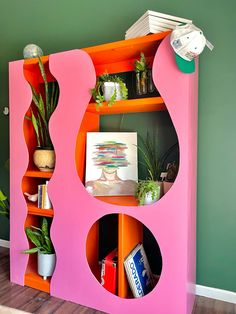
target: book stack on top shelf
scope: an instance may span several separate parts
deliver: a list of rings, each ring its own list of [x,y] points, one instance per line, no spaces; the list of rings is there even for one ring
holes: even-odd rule
[[[156,33],[163,32],[174,29],[177,25],[179,25],[183,23],[192,23],[192,20],[187,19],[174,16],[149,10],[148,10],[127,30],[125,35],[125,39],[129,39],[133,38],[147,35],[151,33]]]

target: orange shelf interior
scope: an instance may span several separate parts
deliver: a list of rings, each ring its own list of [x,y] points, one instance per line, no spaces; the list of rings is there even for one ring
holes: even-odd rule
[[[130,292],[129,285],[127,280],[123,262],[124,264],[125,259],[138,243],[141,243],[143,240],[143,230],[142,223],[135,219],[130,216],[123,214],[119,214],[118,223],[118,296],[125,298],[129,298],[133,296]]]
[[[133,196],[96,196],[95,198],[106,203],[109,203],[114,205],[125,206],[138,206],[138,202],[136,198]]]
[[[96,108],[96,104],[94,103],[90,103],[87,108],[87,112],[95,113],[103,115],[119,114],[128,113],[149,112],[158,111],[162,111],[166,110],[166,107],[162,98],[160,97],[148,97],[150,98],[145,98],[135,99],[116,101],[113,105],[109,107],[107,106],[107,102],[104,102],[104,105],[97,110]]]
[[[33,204],[29,204],[28,202],[27,206],[28,210],[28,214],[41,216],[48,217],[53,217],[54,213],[53,209],[43,209],[39,208],[35,205]]]
[[[134,63],[136,59],[140,58],[140,52],[144,53],[148,62],[152,65],[153,58],[161,40],[168,35],[170,31],[140,37],[132,39],[124,40],[92,47],[84,48],[82,49],[89,54],[94,64],[96,70],[96,74],[100,75],[105,72],[112,73],[116,73],[129,71],[133,71],[134,67]]]
[[[23,125],[24,135],[29,154],[29,160],[28,169],[25,173],[22,182],[22,193],[27,192],[31,194],[37,193],[38,189],[38,184],[41,184],[45,182],[45,179],[50,179],[54,173],[50,172],[42,172],[37,169],[34,164],[32,156],[37,144],[35,133],[33,127],[32,122],[24,118]],[[46,280],[39,276],[37,272],[37,254],[30,254],[25,276],[24,285],[49,293],[50,291],[50,277]],[[25,78],[37,91],[40,90],[40,84],[43,83],[38,64],[38,58],[32,58],[24,61],[23,71]],[[41,209],[37,207],[34,203],[27,202],[27,206],[28,212],[27,218],[25,222],[25,227],[32,225],[37,226],[39,225],[39,220],[41,216],[49,217],[53,217],[54,214],[53,209]],[[41,59],[44,65],[48,82],[49,81],[55,81],[55,78],[51,74],[49,70],[49,57],[44,55]],[[30,108],[26,113],[26,115],[30,115]],[[31,242],[28,247],[32,247]]]
[[[27,286],[49,293],[50,293],[50,278],[48,278],[45,280],[43,280],[43,278],[37,274],[37,272],[36,268],[32,267],[33,268],[28,267],[25,276],[24,284]]]

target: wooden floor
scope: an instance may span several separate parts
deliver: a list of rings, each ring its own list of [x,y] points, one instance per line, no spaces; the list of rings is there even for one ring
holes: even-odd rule
[[[32,313],[43,314],[75,314],[79,313],[84,314],[100,314],[104,312],[99,311],[59,299],[54,297],[50,297],[47,293],[37,291],[37,290],[9,283],[9,250],[5,248],[0,247],[0,304],[2,305]],[[192,314],[236,314],[236,305],[229,303],[197,296],[194,309]],[[180,313],[167,313],[170,314],[182,314]]]

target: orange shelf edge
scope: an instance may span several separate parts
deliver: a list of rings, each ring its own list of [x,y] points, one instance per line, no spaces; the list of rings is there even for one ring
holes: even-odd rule
[[[52,217],[54,216],[54,212],[53,209],[43,209],[39,208],[35,205],[31,204],[27,204],[28,212],[28,214],[35,215],[43,216],[48,217]]]
[[[90,103],[87,108],[87,112],[96,113],[100,115],[120,114],[125,113],[147,112],[160,111],[165,111],[166,109],[163,98],[161,97],[148,97],[150,98],[130,99],[126,100],[116,101],[112,106],[108,107],[107,102],[104,102],[104,105],[97,110],[96,109],[96,104],[94,103]]]
[[[138,206],[138,202],[136,198],[133,196],[96,196],[95,198],[106,203],[115,204],[113,205],[128,206]]]
[[[45,172],[34,170],[27,170],[24,175],[24,176],[29,177],[44,178],[51,178],[53,174],[53,172]]]
[[[118,296],[125,298],[130,298],[130,291],[124,267],[124,260],[132,250],[137,244],[143,241],[143,230],[142,223],[131,217],[124,214],[119,214],[118,223]]]
[[[30,272],[25,274],[24,282],[25,286],[29,286],[29,287],[43,291],[47,293],[50,293],[50,279],[43,280],[43,278],[37,274],[35,273]]]
[[[116,49],[125,49],[130,50],[135,46],[141,46],[151,42],[155,42],[159,40],[161,40],[167,36],[171,31],[167,31],[165,32],[164,32],[153,34],[146,36],[142,36],[130,39],[113,42],[84,48],[81,49],[85,51],[89,54],[95,54],[101,52],[105,52],[110,53],[108,52],[113,51]]]

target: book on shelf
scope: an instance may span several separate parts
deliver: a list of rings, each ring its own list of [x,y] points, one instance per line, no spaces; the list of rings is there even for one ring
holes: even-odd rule
[[[187,19],[174,16],[162,13],[149,10],[148,10],[127,30],[125,35],[125,39],[128,39],[147,35],[151,33],[156,33],[165,31],[173,29],[178,25],[182,24],[183,23],[192,23],[192,20]]]
[[[137,298],[145,295],[152,290],[155,284],[154,278],[143,246],[140,242],[130,253],[124,260],[124,265],[127,277],[133,296]]]
[[[102,261],[101,276],[101,285],[107,290],[114,294],[118,293],[117,292],[117,257],[118,259],[117,253],[117,249],[115,249],[107,255]]]
[[[52,207],[52,205],[48,195],[47,188],[48,181],[46,181],[46,184],[44,184],[38,185],[38,208],[45,209],[51,209]]]

